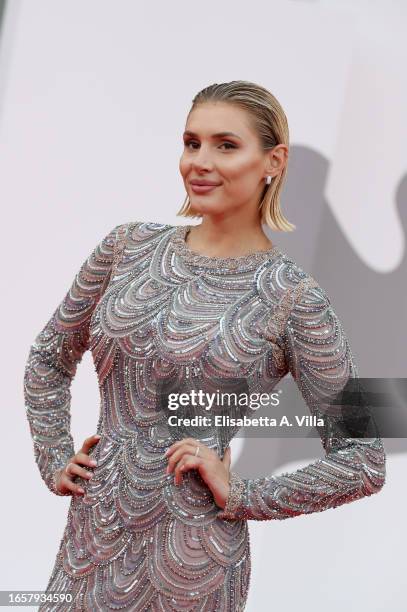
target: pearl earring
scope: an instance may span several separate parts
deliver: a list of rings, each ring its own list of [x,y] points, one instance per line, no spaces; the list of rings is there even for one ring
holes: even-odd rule
[[[271,182],[272,176],[270,175],[268,175],[266,179],[266,184],[270,184]]]

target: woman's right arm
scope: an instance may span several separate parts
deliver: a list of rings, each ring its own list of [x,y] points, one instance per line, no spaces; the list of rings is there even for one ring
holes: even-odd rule
[[[70,430],[71,383],[84,353],[89,347],[89,325],[92,314],[110,278],[115,254],[115,246],[119,228],[124,226],[118,225],[110,231],[94,249],[79,269],[67,293],[30,347],[25,369],[23,386],[26,413],[33,442],[35,459],[41,475],[48,488],[55,494],[60,495],[52,478],[75,453],[73,440]]]

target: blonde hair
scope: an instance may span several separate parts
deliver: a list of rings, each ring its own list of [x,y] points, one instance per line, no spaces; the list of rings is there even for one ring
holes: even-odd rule
[[[213,84],[203,89],[193,98],[191,111],[200,104],[208,102],[226,102],[237,106],[248,112],[250,122],[257,133],[263,150],[271,149],[280,143],[289,146],[289,131],[287,119],[282,107],[276,98],[265,88],[250,81],[236,80],[227,83]],[[261,221],[273,230],[280,231],[292,231],[297,228],[287,220],[281,212],[280,201],[280,196],[287,171],[287,163],[280,174],[272,178],[271,183],[266,184],[260,199],[259,206],[261,213]],[[188,194],[177,215],[196,218],[201,218],[201,213],[193,213]]]

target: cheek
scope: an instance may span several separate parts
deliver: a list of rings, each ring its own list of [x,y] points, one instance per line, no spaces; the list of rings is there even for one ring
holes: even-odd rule
[[[187,165],[183,156],[182,155],[179,161],[179,169],[182,175],[185,175],[187,167]]]
[[[254,161],[252,156],[242,155],[243,156],[236,157],[229,162],[225,162],[222,172],[223,172],[230,182],[232,187],[241,188],[245,185],[250,186],[254,183],[258,183],[259,167],[259,163],[257,159]]]

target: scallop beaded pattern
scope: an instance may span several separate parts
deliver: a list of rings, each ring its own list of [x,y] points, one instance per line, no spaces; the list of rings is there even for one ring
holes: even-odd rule
[[[51,493],[58,494],[55,478],[75,451],[70,428],[71,383],[85,351],[91,351],[101,398],[97,431],[102,437],[89,453],[97,462],[90,480],[74,477],[86,494],[71,497],[66,523],[46,591],[72,594],[72,602],[44,602],[39,610],[210,611],[229,612],[244,611],[248,595],[251,570],[248,520],[283,519],[336,507],[379,491],[385,482],[385,456],[381,439],[351,439],[341,437],[335,427],[336,419],[331,410],[320,433],[324,454],[319,460],[291,473],[246,479],[231,470],[229,495],[224,508],[219,508],[197,469],[185,471],[181,485],[175,486],[173,474],[166,475],[165,450],[176,441],[190,436],[216,451],[221,458],[240,427],[207,425],[193,427],[169,426],[169,409],[161,397],[169,390],[204,389],[218,379],[230,391],[244,379],[250,391],[270,392],[285,375],[293,376],[311,414],[318,415],[322,409],[319,392],[328,389],[338,392],[357,371],[345,332],[324,289],[289,256],[276,247],[236,257],[210,257],[191,250],[185,240],[190,227],[147,222],[130,222],[117,225],[98,243],[81,266],[67,292],[30,347],[24,374],[25,407],[39,473]],[[199,406],[179,406],[178,418],[203,414]],[[231,404],[226,410],[227,416],[244,417],[250,409]]]

